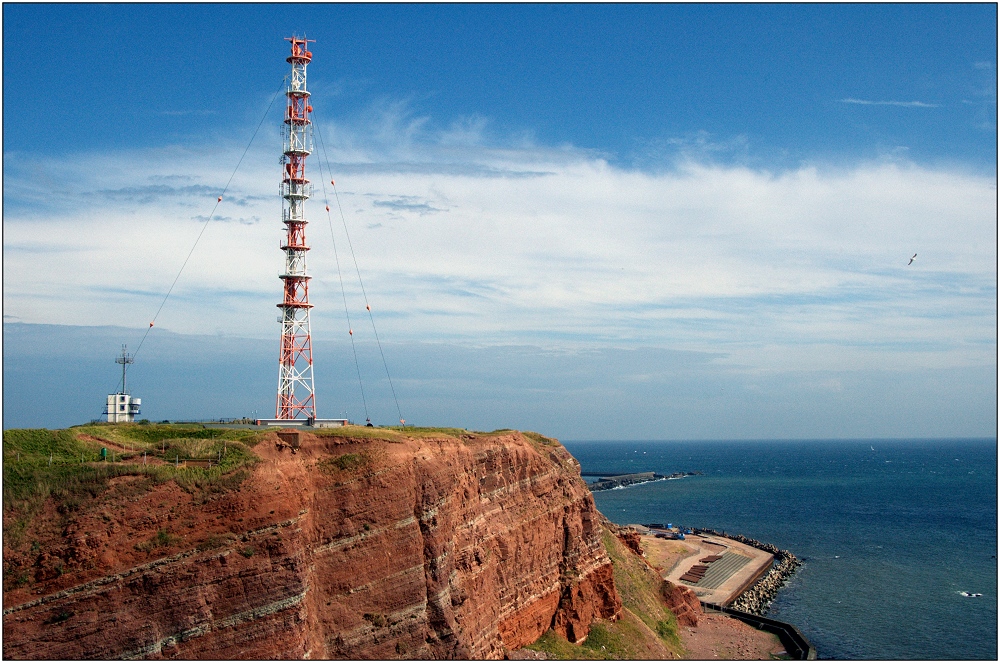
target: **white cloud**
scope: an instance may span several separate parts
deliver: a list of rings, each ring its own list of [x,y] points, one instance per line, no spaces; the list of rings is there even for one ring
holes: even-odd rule
[[[894,101],[884,100],[880,101],[849,98],[838,100],[842,103],[861,105],[883,105],[904,107],[917,108],[935,108],[940,107],[940,104],[936,104],[917,101]]]
[[[399,107],[361,128],[324,124],[322,129],[353,245],[383,338],[409,342],[442,340],[478,344],[532,343],[541,347],[633,346],[638,344],[722,353],[734,369],[761,372],[799,368],[889,368],[902,362],[927,366],[967,366],[995,360],[996,182],[989,176],[902,164],[861,164],[834,171],[810,167],[777,173],[689,160],[659,174],[618,168],[586,150],[488,143],[485,121],[473,118],[437,133]],[[30,167],[11,166],[5,171],[4,311],[25,322],[145,327],[174,279],[239,157],[243,146],[215,145],[36,160]],[[282,256],[277,135],[259,137],[216,214],[239,223],[211,221],[156,324],[182,333],[227,333],[276,338]],[[330,338],[347,332],[322,191],[330,178],[318,176],[320,147],[309,162],[317,193],[308,206],[314,334]],[[356,334],[365,338],[364,304],[333,192],[328,185],[332,224]],[[69,182],[56,193],[45,183]],[[905,263],[915,251],[921,259],[909,268]]]

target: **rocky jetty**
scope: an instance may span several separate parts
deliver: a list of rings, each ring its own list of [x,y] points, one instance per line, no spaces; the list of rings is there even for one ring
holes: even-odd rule
[[[632,485],[641,483],[666,479],[679,479],[688,476],[700,475],[700,472],[678,472],[667,475],[662,475],[651,471],[639,473],[624,474],[601,476],[595,481],[589,484],[590,490],[594,492],[622,488]]]
[[[730,539],[770,553],[774,556],[775,562],[766,574],[752,586],[745,591],[727,607],[760,616],[764,616],[778,591],[801,563],[790,551],[780,549],[771,544],[738,534],[723,533],[710,529],[696,529],[695,532]]]
[[[301,434],[296,454],[275,432],[252,448],[259,459],[245,479],[221,491],[183,489],[172,480],[157,484],[125,472],[110,481],[107,490],[60,513],[49,503],[24,533],[25,549],[4,549],[4,564],[32,579],[22,586],[4,583],[3,652],[4,659],[165,658],[196,659],[380,659],[413,658],[496,659],[535,640],[551,627],[572,642],[584,641],[595,618],[617,619],[622,607],[600,531],[600,518],[576,460],[556,441],[509,431],[492,434],[351,432],[335,435]]]

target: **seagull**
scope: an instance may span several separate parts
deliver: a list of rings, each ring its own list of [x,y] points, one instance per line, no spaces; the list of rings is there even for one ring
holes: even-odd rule
[[[909,260],[908,265],[908,266],[912,264],[914,260],[917,256],[916,252]]]

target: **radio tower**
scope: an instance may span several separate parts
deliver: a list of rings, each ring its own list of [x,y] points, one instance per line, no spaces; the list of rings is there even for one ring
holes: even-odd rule
[[[280,189],[283,202],[283,221],[287,229],[287,238],[281,247],[286,257],[285,273],[281,274],[284,294],[282,303],[277,305],[281,310],[282,333],[281,337],[276,412],[276,419],[294,419],[302,415],[309,419],[316,418],[311,343],[311,334],[308,295],[308,282],[311,277],[306,274],[306,246],[304,204],[310,196],[311,186],[305,175],[305,162],[312,149],[309,132],[311,105],[307,104],[310,94],[306,88],[306,68],[313,54],[307,50],[307,43],[316,41],[294,37],[285,39],[291,42],[291,55],[286,59],[291,65],[291,78],[287,93],[287,107],[283,130],[283,178]]]

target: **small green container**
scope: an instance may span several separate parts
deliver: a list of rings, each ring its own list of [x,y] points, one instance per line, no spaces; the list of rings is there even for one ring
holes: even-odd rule
[[[102,448],[100,453],[101,457],[102,460],[106,460],[107,454],[107,448]]]

